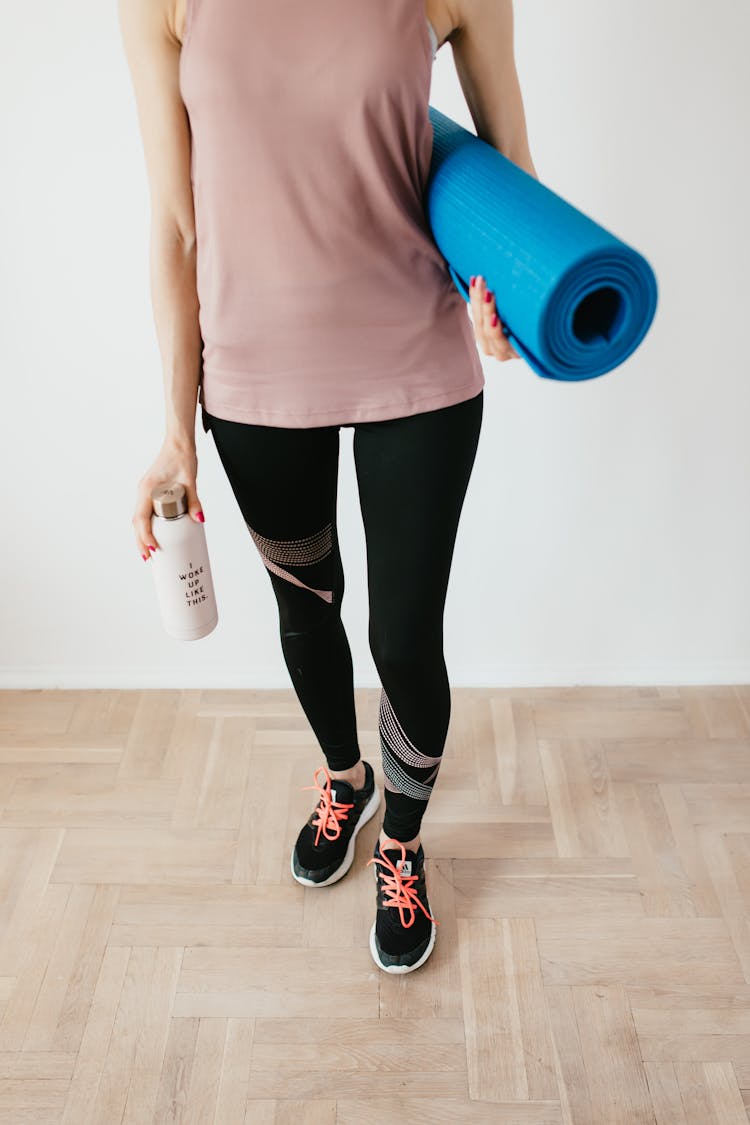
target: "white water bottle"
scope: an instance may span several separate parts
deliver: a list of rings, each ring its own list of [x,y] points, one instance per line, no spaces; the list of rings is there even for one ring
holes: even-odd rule
[[[153,489],[151,496],[153,510],[152,525],[159,546],[151,559],[163,624],[167,632],[176,639],[185,640],[199,639],[211,633],[216,626],[218,617],[204,526],[189,515],[186,489],[180,482],[175,482]]]

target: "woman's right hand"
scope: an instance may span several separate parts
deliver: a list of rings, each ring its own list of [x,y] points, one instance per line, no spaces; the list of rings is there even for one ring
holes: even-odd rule
[[[137,488],[137,499],[132,521],[138,549],[144,561],[151,557],[150,551],[158,549],[160,545],[153,533],[151,521],[153,513],[151,494],[158,486],[174,482],[182,483],[186,490],[190,517],[201,522],[205,522],[201,504],[197,494],[197,455],[194,443],[182,444],[167,438],[153,463],[139,481]]]
[[[481,347],[485,355],[491,355],[502,362],[514,358],[521,358],[505,334],[504,326],[497,313],[495,305],[495,295],[487,286],[486,279],[480,275],[470,277],[470,305],[476,340]]]

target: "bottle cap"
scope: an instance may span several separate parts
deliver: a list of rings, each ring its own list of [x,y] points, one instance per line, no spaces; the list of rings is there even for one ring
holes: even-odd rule
[[[156,515],[169,519],[176,518],[188,512],[189,506],[185,486],[179,482],[159,486],[151,492],[152,505]]]

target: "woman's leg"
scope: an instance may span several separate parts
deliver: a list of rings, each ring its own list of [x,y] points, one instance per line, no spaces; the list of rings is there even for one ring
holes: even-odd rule
[[[385,785],[386,810],[381,838],[390,837],[405,843],[418,839],[422,819],[440,766],[451,712],[450,688],[443,653],[443,614],[459,518],[477,450],[483,412],[483,393],[458,404],[412,416],[356,425],[353,446],[367,549],[370,647],[381,679],[379,730]]]
[[[344,590],[344,576],[337,538],[336,514],[339,449],[339,427],[285,428],[243,423],[207,416],[216,447],[248,530],[267,570],[277,600],[282,651],[295,691],[322,749],[331,773],[350,771],[360,760],[355,717],[352,658],[340,613]]]

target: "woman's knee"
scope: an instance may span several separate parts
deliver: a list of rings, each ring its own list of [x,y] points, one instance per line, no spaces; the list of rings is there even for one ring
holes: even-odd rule
[[[277,603],[281,636],[290,638],[312,633],[331,627],[341,621],[341,604],[343,593],[343,580],[338,574],[330,584],[332,597],[321,597],[319,591],[294,585],[281,576],[270,573],[270,577]]]
[[[429,627],[424,624],[411,625],[402,621],[386,625],[377,624],[371,616],[368,628],[369,647],[377,668],[381,675],[404,677],[435,662],[441,663],[443,658],[443,647],[442,624]]]

